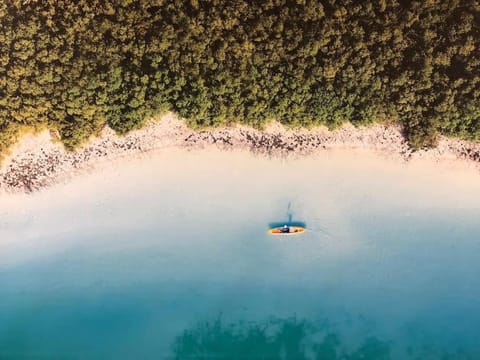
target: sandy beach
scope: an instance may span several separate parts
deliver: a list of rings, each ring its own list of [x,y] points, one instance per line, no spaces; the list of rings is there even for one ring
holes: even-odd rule
[[[246,150],[261,156],[274,157],[298,157],[326,153],[334,150],[365,151],[399,162],[414,162],[418,160],[430,163],[442,163],[449,167],[475,169],[480,172],[480,144],[441,137],[438,148],[414,152],[409,148],[398,127],[388,127],[379,125],[363,128],[356,128],[351,125],[332,131],[320,127],[313,129],[287,129],[277,123],[272,123],[263,131],[243,126],[197,131],[188,128],[183,121],[170,112],[149,121],[146,126],[123,137],[116,135],[111,129],[105,128],[99,137],[93,139],[75,152],[67,152],[58,141],[52,141],[52,135],[48,130],[35,135],[26,135],[13,149],[0,166],[0,193],[22,192],[29,193],[66,180],[76,175],[115,159],[140,155],[164,149],[192,149]]]

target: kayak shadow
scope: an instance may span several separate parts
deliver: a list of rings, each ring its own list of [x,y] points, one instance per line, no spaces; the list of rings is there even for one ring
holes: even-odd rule
[[[291,202],[289,202],[288,205],[287,209],[287,213],[288,221],[282,222],[273,222],[269,223],[269,229],[273,228],[282,227],[286,225],[290,227],[292,226],[296,226],[300,227],[307,228],[307,224],[305,222],[299,221],[293,221],[293,212],[291,206]]]
[[[296,226],[300,227],[307,228],[307,224],[305,222],[299,221],[286,221],[284,222],[272,222],[268,224],[269,228],[273,228],[282,227],[285,225],[286,225],[289,227]]]

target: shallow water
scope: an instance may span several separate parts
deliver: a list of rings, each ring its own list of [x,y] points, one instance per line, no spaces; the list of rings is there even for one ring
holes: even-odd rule
[[[441,169],[401,165],[362,154],[333,154],[299,160],[264,159],[241,153],[164,153],[138,160],[106,165],[104,169],[29,197],[10,197],[0,202],[0,358],[135,359],[181,358],[392,359],[480,358],[480,185],[480,179]],[[309,232],[297,237],[280,238],[266,235],[268,223],[289,219],[306,222]]]

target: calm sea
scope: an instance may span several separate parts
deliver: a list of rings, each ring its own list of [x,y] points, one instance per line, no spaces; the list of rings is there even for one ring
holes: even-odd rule
[[[201,152],[159,155],[111,166],[34,195],[0,201],[0,359],[455,359],[480,359],[480,176],[464,173],[397,164],[360,154],[347,156],[331,154],[318,158],[287,160],[257,158],[246,154]],[[301,236],[273,237],[266,234],[270,222],[305,221],[308,231]]]

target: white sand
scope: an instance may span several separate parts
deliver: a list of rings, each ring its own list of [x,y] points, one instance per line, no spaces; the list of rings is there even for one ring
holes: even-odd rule
[[[447,165],[453,171],[468,171],[480,167],[480,144],[443,138],[436,149],[412,153],[398,128],[377,125],[366,128],[358,128],[348,125],[334,131],[329,131],[325,128],[289,130],[274,122],[263,132],[243,126],[194,132],[172,113],[168,113],[157,119],[153,119],[143,129],[132,132],[124,137],[116,136],[111,129],[104,129],[100,137],[93,139],[85,146],[74,153],[66,152],[58,142],[52,142],[48,131],[26,137],[12,149],[12,153],[2,164],[0,171],[0,192],[30,192],[65,181],[79,173],[121,157],[144,154],[168,148],[171,153],[180,148],[190,149],[214,148],[224,150],[247,150],[256,154],[277,157],[300,157],[306,155],[327,154],[333,150],[356,150],[372,152],[397,163],[415,162],[427,159],[423,164],[440,162]]]

